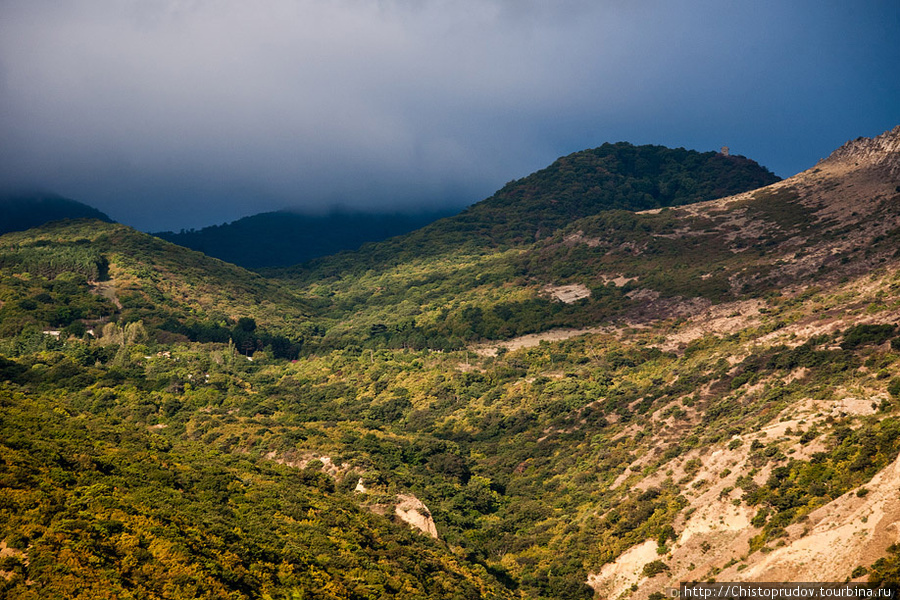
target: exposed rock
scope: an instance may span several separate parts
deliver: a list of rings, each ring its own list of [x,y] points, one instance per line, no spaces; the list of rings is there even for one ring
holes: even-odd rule
[[[874,166],[885,166],[892,176],[900,175],[900,124],[893,129],[873,138],[860,137],[845,144],[836,150],[826,159],[819,164],[840,162],[863,166],[867,165]]]
[[[609,333],[615,331],[614,327],[598,327],[585,328],[565,328],[553,329],[534,334],[528,334],[510,339],[505,341],[476,344],[471,346],[472,350],[482,356],[496,356],[499,348],[504,348],[510,351],[539,346],[542,341],[552,342],[564,340],[588,334],[601,333]]]
[[[411,494],[398,494],[395,498],[395,503],[371,503],[363,504],[364,508],[376,514],[383,516],[388,516],[392,509],[395,516],[412,527],[436,539],[439,537],[436,526],[429,510],[417,497]],[[354,492],[367,495],[370,491],[364,486],[362,477],[357,482]]]
[[[301,469],[305,469],[312,461],[317,460],[322,463],[321,470],[324,473],[334,478],[337,478],[349,469],[350,465],[346,463],[336,464],[332,461],[331,457],[325,456],[318,456],[312,453],[306,453],[300,454],[294,451],[288,452],[280,456],[276,451],[270,451],[265,456],[266,459],[273,460],[277,463],[290,467]]]
[[[434,522],[430,512],[424,504],[415,496],[408,494],[398,494],[397,499],[398,503],[395,508],[395,515],[403,521],[436,539],[438,538],[438,533]]]
[[[14,548],[8,547],[5,541],[0,541],[0,559],[6,558],[8,557],[20,559],[27,567],[28,564],[28,558],[26,554],[20,550]],[[14,576],[14,572],[8,571],[0,570],[0,576],[8,580]]]
[[[597,247],[603,242],[598,238],[593,238],[585,237],[583,231],[580,230],[564,238],[563,242],[573,246],[582,243],[590,247]]]
[[[612,276],[601,275],[605,285],[611,282],[617,287],[622,287],[631,281],[635,281],[639,278],[635,277],[626,277],[620,274],[616,274],[618,275]]]
[[[571,304],[579,300],[590,297],[591,293],[590,289],[582,284],[569,284],[571,285],[555,286],[549,285],[544,287],[544,291],[548,293],[557,300],[567,304]]]
[[[760,555],[741,573],[724,571],[719,577],[724,580],[761,580],[809,581],[829,579],[839,581],[847,577],[856,565],[869,566],[877,559],[883,556],[887,547],[900,541],[900,500],[897,496],[897,490],[900,485],[900,458],[875,476],[865,487],[870,492],[862,497],[853,490],[809,514],[809,531],[804,535],[802,523],[788,527],[788,543],[768,554]],[[839,545],[842,551],[835,553],[834,548]]]
[[[658,558],[657,551],[657,543],[651,539],[630,549],[621,555],[615,562],[604,565],[599,574],[590,574],[587,582],[602,598],[617,599],[628,590],[632,585],[636,584],[643,578],[642,571],[644,565]]]
[[[626,296],[633,300],[644,302],[651,302],[659,298],[660,294],[658,291],[645,288],[640,288],[627,293]]]

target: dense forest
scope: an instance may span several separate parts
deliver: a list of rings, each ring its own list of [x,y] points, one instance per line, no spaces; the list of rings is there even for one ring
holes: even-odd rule
[[[604,334],[483,358],[463,352],[337,350],[294,363],[257,350],[250,361],[232,342],[154,342],[139,322],[82,337],[20,336],[4,349],[2,403],[3,540],[17,552],[4,559],[5,589],[14,596],[38,584],[45,592],[84,597],[150,592],[168,597],[281,597],[293,590],[318,590],[309,597],[505,597],[588,598],[587,575],[646,538],[668,546],[678,514],[689,505],[691,476],[704,465],[697,449],[736,441],[748,451],[748,472],[734,474],[739,501],[754,510],[759,531],[750,550],[765,550],[810,510],[864,484],[900,452],[900,422],[891,416],[900,398],[900,377],[882,376],[898,367],[900,337],[895,327],[860,326],[796,347],[761,348],[731,368],[719,357],[800,310],[785,299],[772,297],[766,326],[730,338],[702,337],[681,353],[663,352],[646,344],[662,331],[645,332],[628,341]],[[845,375],[869,364],[872,374],[857,385],[889,389],[873,417],[815,421],[783,438],[760,441],[756,434],[769,418],[804,397],[828,398]],[[433,542],[366,509],[387,504],[399,493],[412,493],[425,501],[441,537]],[[680,459],[687,475],[642,490],[639,482]],[[810,459],[789,457],[792,444],[817,444],[822,449]],[[316,456],[300,469],[271,461]],[[799,367],[806,377],[787,385],[778,382]],[[772,474],[760,485],[752,474],[768,468]],[[322,472],[323,457],[338,468]],[[353,492],[360,480],[368,492]]]

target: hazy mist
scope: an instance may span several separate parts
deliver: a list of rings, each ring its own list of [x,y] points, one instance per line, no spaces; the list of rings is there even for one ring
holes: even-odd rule
[[[118,220],[148,230],[194,227],[288,206],[319,210],[337,204],[348,207],[437,208],[436,204],[471,203],[567,153],[619,140],[710,150],[726,145],[787,177],[805,168],[851,137],[878,134],[900,122],[900,2],[774,1],[729,4],[719,1],[623,0],[541,2],[525,0],[294,0],[240,1],[4,0],[0,9],[0,184],[36,185],[91,204]]]

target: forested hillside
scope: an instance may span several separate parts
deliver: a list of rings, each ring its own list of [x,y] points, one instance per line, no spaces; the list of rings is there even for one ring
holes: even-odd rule
[[[626,295],[632,290],[606,286],[604,270],[587,283],[593,292],[584,303],[574,306],[555,301],[545,288],[569,279],[573,269],[594,267],[580,257],[553,259],[534,274],[537,251],[567,231],[578,232],[580,219],[597,215],[621,222],[619,236],[651,235],[651,227],[673,227],[663,219],[636,217],[629,211],[690,204],[756,188],[779,179],[746,157],[618,143],[564,156],[545,169],[509,184],[492,196],[455,216],[445,218],[407,235],[364,247],[359,251],[318,259],[308,264],[271,273],[293,285],[320,311],[322,328],[307,342],[310,347],[340,347],[350,344],[422,348],[459,348],[472,340],[528,334],[562,326],[582,326],[611,318],[636,304]],[[673,258],[679,250],[676,243],[665,249]],[[669,267],[659,263],[660,274]]]
[[[484,237],[496,244],[516,244],[546,237],[574,220],[609,210],[625,210],[634,211],[688,204],[727,196],[773,183],[780,178],[746,157],[649,145],[634,146],[623,141],[561,157],[548,167],[522,179],[510,182],[490,198],[473,206],[457,218],[462,229],[471,231],[467,237]]]
[[[296,358],[302,333],[309,328],[306,304],[284,286],[241,268],[136,231],[125,226],[94,221],[56,222],[37,229],[0,236],[0,292],[4,301],[0,307],[0,345],[27,346],[40,338],[42,331],[53,330],[80,337],[90,330],[97,336],[104,329],[121,333],[128,324],[150,332],[150,338],[167,342],[183,341],[220,342],[234,341],[244,353],[267,347],[281,357]]]
[[[416,253],[416,240],[430,239],[443,224],[376,248],[410,244],[391,261],[362,267],[353,254],[321,261],[298,275],[270,279],[117,225],[78,221],[0,237],[0,587],[5,597],[316,598],[603,598],[657,600],[679,580],[900,582],[895,530],[900,522],[900,173],[900,128],[876,139],[857,141],[797,177],[717,199],[634,212],[620,207],[563,220],[535,240],[477,238],[466,250],[449,239],[441,252]]]

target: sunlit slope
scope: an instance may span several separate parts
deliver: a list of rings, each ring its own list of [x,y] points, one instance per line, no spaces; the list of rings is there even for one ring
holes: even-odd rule
[[[0,265],[5,275],[2,282],[3,305],[0,309],[5,334],[18,334],[27,326],[60,329],[78,322],[99,327],[111,319],[123,323],[139,321],[146,327],[181,335],[184,324],[190,321],[209,324],[234,322],[243,317],[254,319],[259,325],[299,338],[298,332],[306,320],[307,310],[295,295],[281,285],[238,267],[139,232],[125,226],[92,220],[58,222],[23,232],[11,233],[0,237]]]
[[[315,469],[297,470],[252,456],[223,453],[219,447],[175,435],[144,422],[149,395],[137,393],[118,376],[119,387],[111,388],[101,369],[59,363],[67,374],[45,373],[39,394],[29,387],[27,370],[0,357],[0,369],[6,382],[0,392],[0,534],[3,552],[0,567],[0,594],[5,598],[60,597],[83,599],[136,597],[217,599],[306,597],[325,598],[514,598],[482,568],[436,543],[363,508],[347,490],[337,490],[333,479]],[[45,356],[40,366],[61,358]],[[93,378],[95,383],[82,389],[84,380]]]
[[[896,263],[888,260],[878,269],[814,287],[771,292],[765,298],[721,303],[692,313],[665,313],[653,319],[624,320],[603,330],[497,353],[343,349],[322,353],[286,368],[266,367],[253,379],[264,394],[228,399],[211,419],[200,413],[190,418],[187,428],[258,451],[280,455],[289,439],[289,456],[338,456],[352,466],[367,488],[361,502],[400,491],[413,493],[427,505],[442,540],[465,548],[517,583],[526,597],[585,598],[584,582],[615,598],[636,585],[641,599],[689,578],[842,580],[854,573],[885,575],[892,563],[875,563],[888,554],[900,513],[896,459],[900,450],[900,276]],[[271,413],[268,431],[260,430],[253,414]]]
[[[841,160],[836,157],[790,179],[721,199],[645,211],[608,210],[563,224],[536,242],[503,248],[461,250],[451,242],[443,254],[400,252],[393,261],[364,269],[354,267],[355,254],[319,263],[292,281],[299,291],[319,307],[328,325],[320,340],[310,340],[326,347],[350,342],[371,345],[452,348],[477,339],[504,339],[560,327],[595,326],[637,316],[689,315],[712,304],[754,298],[788,285],[837,278],[861,272],[893,257],[897,247],[898,207],[896,184],[888,169],[866,162]],[[421,243],[431,235],[427,228],[392,244]],[[377,256],[387,246],[374,246],[371,251]],[[435,248],[444,248],[436,236]]]
[[[900,198],[896,178],[889,169],[878,165],[832,159],[792,178],[755,191],[694,205],[639,213],[608,213],[580,220],[524,253],[520,264],[527,278],[554,284],[580,284],[594,289],[617,276],[627,295],[640,296],[645,307],[660,298],[718,302],[752,297],[793,285],[802,286],[865,272],[896,258],[900,221]]]
[[[0,512],[2,590],[27,598],[31,581],[63,594],[167,589],[173,597],[415,597],[624,598],[656,600],[679,580],[898,581],[900,554],[893,546],[900,521],[900,243],[900,128],[876,139],[854,141],[806,173],[768,187],[703,203],[644,213],[618,211],[586,218],[537,243],[483,255],[459,255],[446,263],[406,262],[389,273],[329,279],[304,292],[310,306],[299,360],[284,360],[270,350],[244,346],[243,334],[291,326],[261,312],[223,325],[235,343],[164,332],[153,312],[132,313],[118,292],[104,297],[103,280],[139,281],[141,299],[184,291],[164,317],[180,323],[235,301],[216,291],[242,290],[254,301],[292,297],[281,285],[122,228],[91,224],[4,238],[2,326],[23,314],[36,318],[18,333],[0,335]],[[110,311],[124,327],[99,336],[34,331],[50,309]],[[515,325],[528,306],[592,325],[522,340],[508,330],[485,344],[492,327]],[[427,326],[446,327],[469,323],[456,350],[428,348]],[[415,532],[424,522],[437,538]],[[101,324],[103,316],[69,323]]]
[[[530,280],[519,255],[580,219],[618,209],[638,210],[694,203],[764,186],[779,179],[746,157],[617,143],[564,156],[545,169],[508,184],[494,195],[453,217],[445,218],[414,232],[352,252],[313,261],[306,266],[271,273],[291,282],[331,320],[325,339],[310,342],[331,345],[347,342],[368,343],[370,330],[376,334],[375,344],[455,347],[473,338],[510,336],[560,325],[595,321],[610,313],[607,305],[575,310],[550,303],[541,293],[543,285]],[[501,314],[502,325],[482,327],[483,313],[488,310],[487,321],[495,321],[494,308]]]
[[[675,284],[634,270],[619,275],[639,278],[633,306],[602,328],[531,346],[442,352],[344,347],[259,376],[267,395],[250,412],[264,408],[278,425],[303,424],[289,434],[294,454],[339,455],[356,469],[371,496],[409,489],[427,504],[442,539],[481,557],[526,597],[590,598],[585,581],[604,597],[656,598],[679,581],[698,579],[781,581],[897,580],[899,554],[892,547],[900,517],[896,492],[900,470],[900,272],[896,240],[900,181],[894,173],[897,153],[880,151],[876,140],[852,153],[840,152],[811,171],[767,189],[673,211],[677,227],[666,226],[667,213],[616,216],[635,220],[636,226],[609,228],[615,244],[602,248],[589,237],[597,231],[579,229],[525,252],[567,252],[578,244],[623,267],[652,263],[654,244],[675,244],[682,251],[699,238],[716,244],[669,266],[673,276],[696,269],[699,287],[712,266],[724,267],[729,285],[687,297],[661,286]],[[187,427],[242,438],[245,446],[278,453],[286,436],[256,429],[249,415],[217,424],[197,414]],[[587,220],[572,227],[597,226]]]

